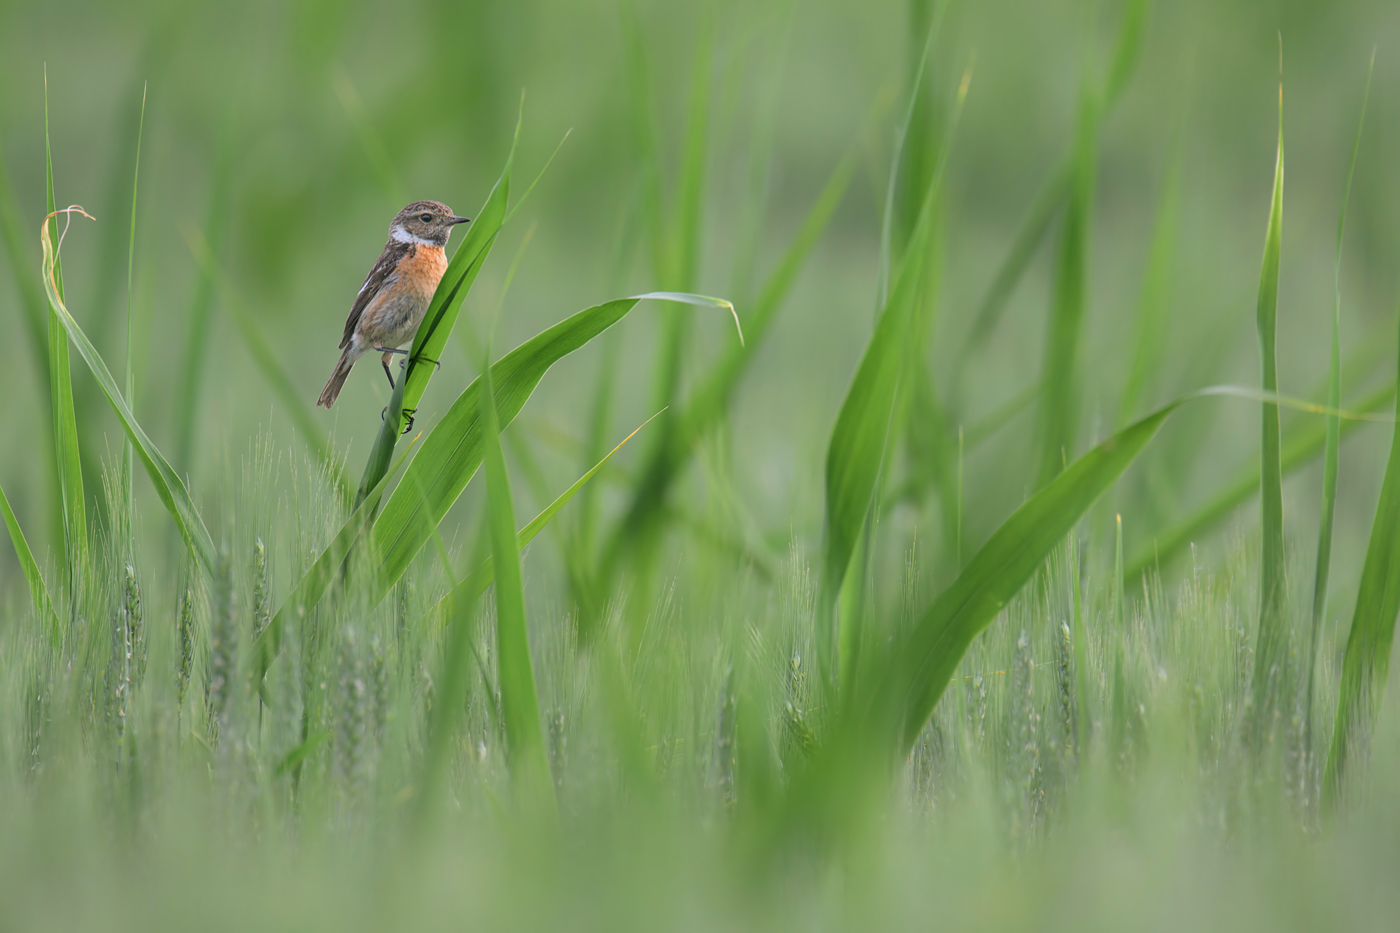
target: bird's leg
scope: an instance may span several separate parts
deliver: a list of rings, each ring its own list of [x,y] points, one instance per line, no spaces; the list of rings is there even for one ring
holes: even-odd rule
[[[414,418],[416,413],[416,409],[403,409],[402,412],[406,422],[401,435],[406,435],[412,430],[414,423]]]
[[[389,364],[392,357],[392,351],[385,351],[382,357],[382,365],[387,377],[392,390],[396,388],[392,375]]]

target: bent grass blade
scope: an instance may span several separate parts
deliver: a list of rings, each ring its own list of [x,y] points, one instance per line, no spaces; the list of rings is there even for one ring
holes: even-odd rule
[[[192,554],[206,571],[212,573],[215,567],[216,551],[211,538],[182,480],[151,441],[133,415],[123,395],[102,358],[64,304],[57,281],[57,251],[50,237],[50,217],[45,217],[40,234],[42,254],[43,283],[54,315],[87,364],[139,455],[158,494],[165,505]],[[78,208],[71,208],[61,212],[75,211],[92,218]]]

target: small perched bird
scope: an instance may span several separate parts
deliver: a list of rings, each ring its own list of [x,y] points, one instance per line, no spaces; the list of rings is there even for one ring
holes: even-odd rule
[[[447,265],[445,249],[454,225],[469,222],[469,218],[455,215],[449,207],[437,201],[416,201],[401,209],[392,222],[386,244],[357,295],[346,322],[340,346],[343,352],[317,403],[328,409],[334,404],[355,361],[370,349],[382,353],[382,363],[392,389],[394,382],[389,363],[400,345],[412,339],[424,316]]]

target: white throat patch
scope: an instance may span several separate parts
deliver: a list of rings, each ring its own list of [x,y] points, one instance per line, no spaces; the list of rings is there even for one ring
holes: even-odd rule
[[[422,245],[436,245],[431,241],[413,234],[409,232],[401,225],[394,225],[391,229],[391,238],[395,241],[400,243]]]

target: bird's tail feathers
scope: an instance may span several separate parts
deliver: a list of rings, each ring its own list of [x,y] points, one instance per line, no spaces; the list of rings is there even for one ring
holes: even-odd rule
[[[352,355],[352,347],[347,347],[341,356],[332,374],[318,400],[317,405],[329,409],[335,402],[350,372],[357,355]]]

